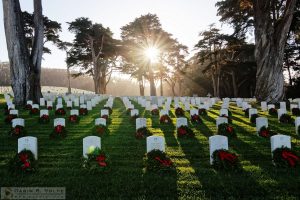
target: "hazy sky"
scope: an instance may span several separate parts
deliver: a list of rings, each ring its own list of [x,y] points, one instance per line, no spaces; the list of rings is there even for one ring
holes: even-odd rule
[[[220,28],[222,27],[218,22],[219,17],[215,16],[217,11],[215,7],[216,0],[105,0],[43,0],[43,14],[53,20],[57,21],[62,24],[62,32],[60,33],[62,40],[68,41],[72,41],[74,35],[68,32],[66,22],[70,22],[79,17],[88,17],[94,22],[101,23],[106,27],[110,27],[116,38],[120,38],[120,28],[140,16],[148,13],[157,14],[161,22],[163,29],[172,34],[178,41],[187,46],[192,50],[194,45],[199,39],[198,33],[204,30],[212,23],[217,23]],[[51,55],[45,54],[42,67],[65,68],[65,53],[50,45],[46,45],[51,47],[52,51]],[[0,1],[0,19],[1,23],[0,28],[0,61],[8,61],[4,29],[3,16],[2,1]],[[32,0],[20,0],[21,4],[21,9],[32,12]],[[230,29],[224,25],[222,28],[226,33]]]

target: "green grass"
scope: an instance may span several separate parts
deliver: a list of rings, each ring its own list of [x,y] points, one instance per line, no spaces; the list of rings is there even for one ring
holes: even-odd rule
[[[147,123],[154,134],[164,136],[166,140],[166,151],[176,166],[176,174],[170,174],[163,176],[145,173],[144,166],[144,161],[146,149],[146,140],[135,140],[135,124],[131,122],[120,99],[115,99],[111,121],[109,125],[110,135],[102,137],[102,147],[111,157],[112,163],[111,172],[104,174],[88,174],[81,168],[82,140],[85,136],[91,136],[95,118],[99,117],[101,109],[105,102],[101,102],[88,116],[82,117],[78,125],[67,124],[68,136],[65,140],[50,140],[49,135],[52,130],[54,114],[51,112],[52,121],[47,125],[38,125],[38,116],[29,116],[28,111],[20,110],[20,117],[25,118],[26,128],[28,135],[38,137],[39,169],[35,174],[20,176],[10,175],[7,171],[7,163],[17,150],[17,140],[9,137],[7,132],[11,126],[4,124],[4,115],[0,114],[0,186],[49,187],[66,187],[67,199],[300,199],[300,176],[299,169],[277,169],[272,165],[269,139],[260,138],[256,135],[255,128],[237,107],[231,105],[230,109],[233,114],[233,126],[237,132],[238,138],[229,140],[229,149],[238,154],[242,165],[242,170],[238,172],[226,172],[214,170],[209,163],[209,150],[208,137],[216,134],[215,120],[221,105],[217,105],[208,112],[208,116],[203,118],[204,124],[196,126],[190,125],[196,134],[195,138],[187,139],[177,139],[175,125],[160,126],[158,117],[154,117],[135,103],[135,107],[139,109],[143,116],[147,118]],[[265,113],[260,113],[261,116],[267,115],[271,129],[280,133],[292,136],[292,146],[294,150],[300,152],[300,138],[295,133],[294,125],[282,125],[277,122],[277,118],[269,116]],[[4,107],[4,100],[2,95],[0,101],[1,113]],[[177,120],[173,109],[171,116],[174,124]]]

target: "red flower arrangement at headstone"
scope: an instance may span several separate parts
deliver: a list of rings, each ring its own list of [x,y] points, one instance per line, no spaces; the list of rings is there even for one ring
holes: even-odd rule
[[[181,108],[179,107],[175,109],[175,114],[178,116],[183,116],[184,114],[184,110]]]
[[[213,152],[212,156],[213,160],[212,165],[217,169],[224,169],[226,170],[231,169],[235,169],[239,167],[239,163],[238,156],[233,153],[229,152],[229,151],[224,149],[220,149]]]
[[[87,158],[84,158],[83,161],[83,165],[82,163],[83,168],[91,172],[103,172],[108,171],[109,168],[111,164],[109,155],[99,148],[97,146],[93,151],[87,154]]]
[[[35,172],[36,170],[37,162],[32,152],[28,150],[24,150],[14,156],[9,162],[9,171],[13,173],[28,173]]]
[[[218,134],[226,136],[230,138],[235,137],[236,137],[236,134],[234,128],[227,123],[223,123],[219,125],[218,128]]]
[[[152,135],[150,131],[149,131],[147,127],[141,127],[143,128],[139,128],[136,132],[135,137],[138,139],[142,139]]]
[[[265,126],[264,126],[262,127],[261,127],[258,133],[259,136],[266,138],[270,138],[273,134],[272,135],[270,129]]]
[[[273,162],[276,167],[294,167],[299,166],[300,162],[300,158],[296,153],[296,152],[286,147],[281,147],[283,148],[278,148],[273,151]]]
[[[52,110],[54,108],[51,106],[47,106],[48,111],[49,110]]]
[[[63,125],[58,125],[56,126],[55,126],[53,131],[50,135],[50,138],[65,138],[67,135],[67,131]]]
[[[39,109],[37,108],[33,108],[30,110],[30,114],[33,115],[37,115],[39,113]]]
[[[8,114],[5,119],[5,121],[8,125],[9,124],[11,123],[13,119],[17,118],[18,116],[14,114]]]
[[[84,116],[88,114],[88,112],[87,108],[80,108],[79,111],[79,115]]]
[[[25,107],[26,110],[31,110],[32,109],[32,105],[31,104],[27,104]]]
[[[152,111],[151,109],[151,114],[154,115],[159,115],[159,110],[157,109],[153,109]]]
[[[293,108],[292,110],[292,114],[296,116],[300,116],[300,109],[298,108]]]
[[[191,116],[191,122],[197,124],[201,124],[202,122],[202,121],[199,115],[195,114]]]
[[[172,123],[172,122],[171,118],[167,115],[162,115],[160,118],[160,123],[163,124],[168,124]]]
[[[147,153],[147,159],[145,165],[146,165],[146,169],[147,171],[156,172],[167,172],[175,170],[174,164],[173,163],[169,157],[167,157],[166,153],[163,152],[159,150],[153,150]]]
[[[202,116],[206,116],[207,114],[207,113],[206,109],[202,108],[201,108],[198,110],[198,114]]]
[[[79,123],[80,118],[76,115],[70,115],[69,118],[69,122],[74,123]]]
[[[270,108],[268,112],[270,113],[268,114],[274,116],[277,115],[277,110],[274,108]]]
[[[26,131],[24,127],[19,125],[17,125],[13,128],[11,128],[10,132],[9,130],[9,135],[13,137],[17,137],[18,138],[26,136]]]
[[[66,114],[65,110],[62,108],[60,108],[56,110],[55,113],[57,115],[61,115],[61,116]]]
[[[44,123],[49,123],[50,121],[50,119],[49,115],[43,114],[45,115],[40,116],[39,121],[41,123],[46,124]]]
[[[100,136],[104,135],[108,135],[109,134],[109,130],[105,125],[101,124],[95,126],[95,131],[93,131],[97,134],[95,135],[100,135]]]
[[[187,126],[179,126],[181,127],[177,128],[177,136],[182,138],[183,137],[187,138],[194,137],[195,135],[193,131]]]

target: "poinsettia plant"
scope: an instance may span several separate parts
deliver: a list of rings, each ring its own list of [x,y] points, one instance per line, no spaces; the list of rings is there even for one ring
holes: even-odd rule
[[[191,129],[187,126],[181,125],[183,126],[178,127],[177,130],[177,136],[183,138],[187,138],[194,137],[195,135],[192,129]]]
[[[35,115],[39,114],[39,109],[37,108],[32,108],[30,111],[30,115]]]
[[[191,116],[191,122],[195,124],[201,124],[202,122],[202,120],[199,115],[195,114]]]
[[[98,124],[100,125],[96,125],[95,128],[94,133],[97,135],[103,136],[104,135],[108,135],[109,133],[109,129],[107,128],[108,127],[102,124]]]
[[[175,109],[175,112],[176,116],[183,116],[184,114],[184,110],[182,108],[178,107]]]
[[[292,119],[290,115],[285,113],[286,114],[282,114],[279,119],[279,120],[281,123],[290,124],[292,123]]]
[[[26,132],[25,127],[24,127],[20,125],[16,125],[15,127],[11,128],[10,132],[9,130],[9,135],[13,137],[17,137],[18,138],[26,136]]]
[[[262,126],[259,131],[258,134],[260,136],[266,138],[270,138],[273,134],[268,127],[264,126]]]
[[[144,127],[137,129],[135,136],[137,139],[142,139],[152,135],[152,134],[147,127]]]
[[[258,114],[252,114],[250,118],[250,122],[254,124],[256,124],[256,118],[260,117],[259,116]]]
[[[88,112],[87,108],[80,108],[79,111],[79,115],[84,116],[88,114]]]
[[[300,116],[300,109],[298,108],[293,108],[292,110],[292,114],[296,116]]]
[[[56,115],[60,115],[61,116],[66,114],[66,111],[62,108],[60,108],[56,110],[55,113]]]
[[[54,127],[54,129],[50,135],[50,138],[65,138],[67,135],[67,131],[65,127],[66,126],[60,125],[58,125]]]
[[[111,164],[110,157],[109,155],[98,147],[94,148],[90,148],[88,155],[87,153],[87,158],[83,158],[83,165],[82,163],[83,168],[87,170],[92,173],[99,172],[107,172],[109,169]]]
[[[8,114],[5,119],[5,123],[9,124],[13,121],[12,120],[18,117],[18,115],[12,114]]]
[[[157,109],[153,109],[152,111],[151,109],[151,114],[154,115],[159,115],[159,110]]]
[[[69,122],[72,123],[79,123],[80,119],[81,118],[77,115],[70,115],[69,118]]]
[[[273,162],[276,167],[284,167],[282,168],[290,167],[294,167],[299,166],[300,162],[300,157],[296,154],[297,153],[289,148],[285,147],[275,149],[272,153],[273,153]]]
[[[219,135],[223,135],[228,137],[231,138],[236,137],[236,135],[235,131],[233,127],[227,123],[223,123],[219,125],[218,128],[218,133]]]
[[[41,117],[40,115],[39,122],[40,123],[45,124],[50,122],[50,118],[49,115],[45,114],[44,113]]]
[[[153,150],[149,152],[148,151],[145,164],[146,166],[146,170],[152,172],[157,172],[161,173],[173,171],[175,170],[175,167],[173,163],[170,158],[166,155],[166,153],[159,150]]]
[[[239,163],[238,156],[235,154],[230,152],[230,151],[224,149],[221,149],[214,151],[212,155],[212,160],[213,160],[212,164],[214,168],[219,169],[230,170],[239,168]]]
[[[206,116],[207,114],[207,113],[206,109],[202,108],[201,108],[198,110],[198,114],[202,116]]]
[[[19,173],[31,173],[36,171],[37,167],[37,162],[35,158],[33,153],[29,150],[25,150],[25,149],[15,155],[9,162],[8,164],[9,166],[9,171],[12,173],[18,174]]]
[[[168,124],[172,123],[172,122],[171,118],[167,115],[162,115],[160,118],[160,124]]]
[[[277,109],[273,108],[270,108],[268,112],[270,116],[271,115],[273,116],[277,115]]]

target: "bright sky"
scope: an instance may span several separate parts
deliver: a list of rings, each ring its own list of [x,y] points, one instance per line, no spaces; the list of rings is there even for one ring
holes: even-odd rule
[[[178,41],[192,49],[199,39],[198,33],[206,29],[209,24],[215,23],[226,32],[230,31],[229,27],[218,23],[219,17],[216,16],[217,9],[215,7],[216,0],[105,0],[54,0],[43,0],[43,14],[53,20],[57,21],[62,24],[61,39],[65,41],[72,41],[74,35],[67,31],[68,26],[65,22],[70,22],[79,17],[88,17],[94,22],[101,23],[106,27],[110,27],[116,38],[120,38],[120,28],[140,16],[148,13],[157,14],[161,22],[163,29],[172,34]],[[65,68],[65,52],[59,50],[52,46],[52,55],[45,54],[42,66],[54,68]],[[8,61],[3,20],[2,0],[0,2],[0,19],[1,23],[0,28],[0,61]],[[26,10],[32,13],[33,7],[33,1],[25,0],[20,0],[22,10]]]

